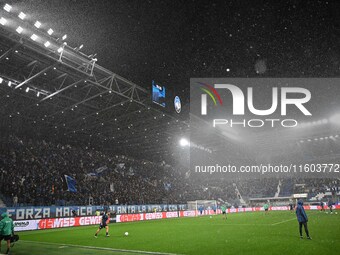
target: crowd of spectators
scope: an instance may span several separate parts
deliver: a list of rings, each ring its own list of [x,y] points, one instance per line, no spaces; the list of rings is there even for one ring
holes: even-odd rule
[[[306,178],[302,179],[294,180],[294,193],[310,193],[314,194],[330,192],[332,193],[336,192],[336,193],[340,191],[340,181],[339,179],[329,178],[322,178],[315,179]]]
[[[172,185],[178,178],[169,166],[164,163],[156,163],[140,160],[136,160],[120,155],[107,155],[95,150],[87,148],[75,148],[68,145],[55,144],[44,141],[22,140],[16,137],[11,137],[6,144],[2,146],[0,157],[0,179],[1,185],[0,192],[7,197],[16,198],[18,204],[41,205],[63,204],[67,203],[80,204],[115,204],[118,200],[119,204],[161,203],[163,199],[167,199],[173,189]],[[64,175],[70,176],[76,180],[77,192],[68,192]]]
[[[11,135],[6,142],[2,142],[0,157],[0,193],[9,205],[86,205],[91,204],[95,205],[130,204],[174,203],[185,203],[193,200],[212,199],[237,203],[240,194],[246,198],[257,197],[273,197],[278,190],[279,179],[275,178],[249,179],[230,180],[225,178],[207,179],[197,178],[185,168],[170,165],[165,162],[151,162],[147,160],[138,160],[122,155],[112,155],[98,151],[92,148],[81,148],[44,141],[25,140]],[[305,180],[313,187],[311,191],[315,192],[319,189],[326,189],[331,185],[327,183],[320,184],[320,180]],[[65,179],[65,175],[72,177],[76,182],[76,192],[68,191]]]

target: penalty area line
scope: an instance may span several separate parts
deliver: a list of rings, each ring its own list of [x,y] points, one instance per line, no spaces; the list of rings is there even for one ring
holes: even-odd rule
[[[87,246],[78,245],[70,244],[53,243],[47,242],[32,241],[26,240],[20,240],[20,242],[35,243],[40,244],[53,245],[60,246],[64,248],[69,247],[80,248],[84,249],[97,250],[102,250],[115,252],[128,253],[142,254],[161,255],[181,255],[179,254],[171,253],[155,252],[149,251],[135,250],[119,249],[103,247]]]
[[[277,225],[287,222],[294,220],[296,220],[296,218],[291,218],[293,219],[287,219],[289,220],[282,221],[275,223],[271,224],[271,226]]]

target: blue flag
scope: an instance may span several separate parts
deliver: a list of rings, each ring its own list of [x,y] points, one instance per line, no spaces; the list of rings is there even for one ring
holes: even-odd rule
[[[77,192],[76,186],[76,182],[75,179],[70,176],[66,175],[65,176],[64,174],[67,185],[67,187],[69,192]]]

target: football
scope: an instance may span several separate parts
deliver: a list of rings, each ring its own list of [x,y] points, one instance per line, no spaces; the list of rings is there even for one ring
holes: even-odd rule
[[[127,236],[130,234],[127,232],[125,232],[124,235]]]

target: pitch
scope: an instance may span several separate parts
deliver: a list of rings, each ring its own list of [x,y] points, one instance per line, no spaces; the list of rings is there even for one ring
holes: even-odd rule
[[[97,226],[58,229],[26,232],[20,233],[20,240],[14,247],[11,254],[15,255],[28,254],[99,254],[196,254],[277,254],[292,254],[307,255],[332,253],[340,248],[340,214],[327,214],[317,211],[307,211],[309,218],[309,229],[312,240],[303,239],[299,238],[297,221],[294,213],[286,211],[271,211],[267,216],[262,212],[228,214],[227,220],[223,220],[221,215],[207,216],[192,218],[181,218],[140,222],[110,224],[110,237],[106,237],[104,232],[99,234],[97,240],[94,236]],[[126,231],[129,235],[125,236]]]

